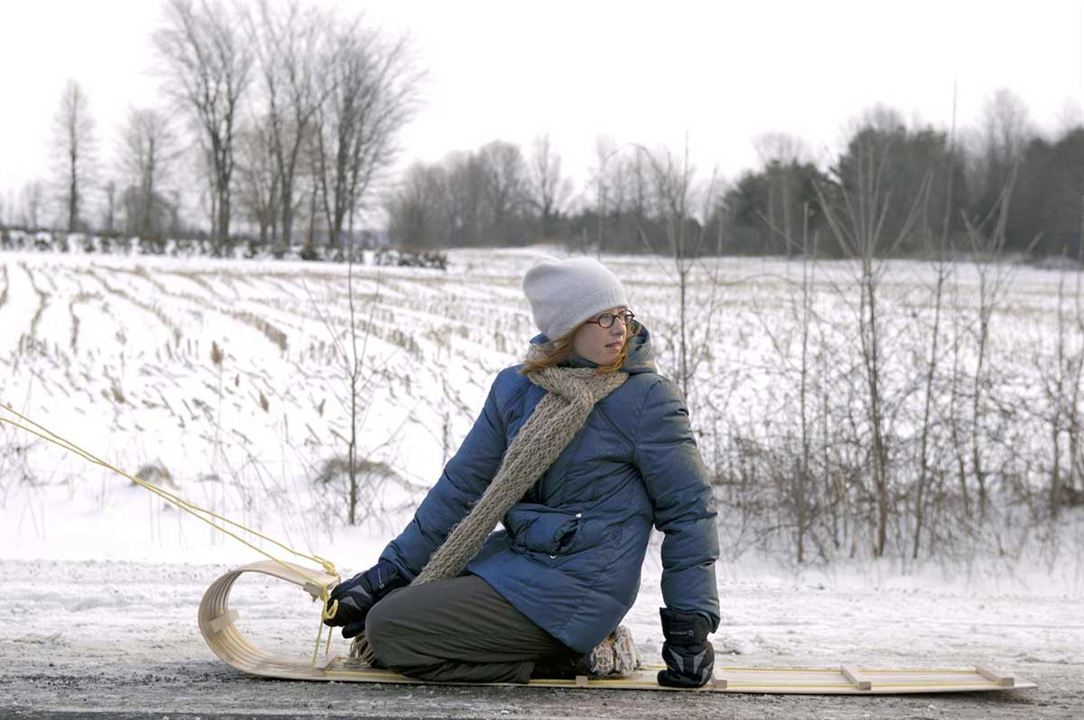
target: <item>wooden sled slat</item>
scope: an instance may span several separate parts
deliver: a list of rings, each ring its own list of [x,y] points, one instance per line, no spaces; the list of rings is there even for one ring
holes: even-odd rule
[[[870,691],[872,688],[872,681],[862,673],[855,667],[851,665],[843,665],[840,670],[845,679],[856,689],[860,691]]]
[[[867,695],[1021,690],[1038,686],[985,666],[970,668],[901,669],[865,668],[847,664],[836,668],[796,668],[717,666],[713,680],[704,687],[693,690],[672,689],[657,684],[656,675],[661,666],[646,666],[629,678],[538,679],[529,681],[531,687],[731,693]],[[210,585],[201,600],[198,616],[200,630],[209,647],[220,659],[240,671],[257,676],[297,680],[405,684],[430,684],[386,670],[371,668],[358,660],[332,655],[316,658],[274,654],[257,648],[236,626],[237,612],[228,606],[229,594],[236,580],[245,572],[262,573],[298,585],[316,599],[322,588],[337,580],[324,572],[289,563],[262,561],[231,570]]]
[[[981,665],[976,667],[976,671],[985,678],[992,682],[996,683],[999,687],[1010,688],[1014,687],[1014,678],[986,666]]]

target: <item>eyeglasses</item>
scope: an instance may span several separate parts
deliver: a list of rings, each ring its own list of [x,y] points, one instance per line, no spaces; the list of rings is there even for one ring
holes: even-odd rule
[[[635,327],[635,314],[629,311],[625,311],[616,315],[609,313],[604,313],[594,319],[585,321],[585,323],[598,324],[602,329],[607,329],[613,326],[614,321],[619,319],[626,327]]]

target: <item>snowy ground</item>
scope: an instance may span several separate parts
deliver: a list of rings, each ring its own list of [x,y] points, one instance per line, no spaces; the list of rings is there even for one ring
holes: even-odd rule
[[[202,641],[194,618],[203,589],[227,566],[48,560],[3,560],[0,565],[3,600],[0,621],[0,718],[71,713],[165,717],[579,717],[958,718],[1070,718],[1084,715],[1084,620],[1079,597],[1029,590],[1014,582],[1001,587],[947,579],[939,588],[926,578],[866,575],[843,577],[724,576],[720,586],[725,621],[714,639],[720,668],[728,665],[830,666],[846,661],[868,666],[968,666],[985,662],[1040,684],[1039,690],[973,695],[884,698],[703,695],[597,691],[583,692],[516,688],[416,688],[268,681],[244,676],[217,660]],[[302,654],[315,636],[316,609],[302,592],[284,583],[256,580],[238,586],[233,599],[245,628],[263,647]],[[657,566],[649,562],[639,600],[627,620],[647,661],[659,661]],[[338,651],[345,651],[346,643],[336,636]]]
[[[844,662],[905,667],[992,665],[1041,684],[1037,691],[959,697],[835,698],[681,695],[679,713],[670,694],[550,691],[518,688],[417,688],[271,682],[243,676],[220,662],[202,642],[195,611],[205,587],[228,567],[261,558],[120,478],[12,429],[0,425],[0,718],[41,715],[241,717],[840,717],[1084,717],[1084,554],[1080,517],[1057,558],[1031,565],[908,566],[906,576],[892,563],[796,572],[751,554],[718,565],[724,622],[714,639],[720,664],[829,666]],[[342,527],[342,486],[314,483],[323,463],[344,453],[344,376],[336,351],[346,319],[345,268],[304,264],[0,254],[0,399],[130,472],[152,463],[168,470],[172,490],[304,550],[330,558],[346,576],[368,566],[403,523],[469,425],[496,370],[515,361],[531,330],[517,278],[535,255],[530,251],[454,253],[449,273],[358,267],[359,315],[367,325],[362,455],[384,465],[367,478],[361,526]],[[703,375],[757,378],[773,349],[763,330],[785,323],[796,267],[783,261],[724,261],[727,290],[715,351]],[[316,610],[295,587],[251,580],[233,595],[246,629],[271,649],[302,654],[316,633]],[[1020,274],[1004,317],[1027,318],[1026,324],[1000,323],[998,352],[1010,359],[1023,346],[1047,340],[1058,274],[1028,269]],[[650,258],[609,259],[628,281],[637,312],[665,338],[673,293],[664,267]],[[658,547],[650,553],[639,600],[627,619],[647,661],[658,661]],[[888,285],[901,303],[916,302],[927,267],[899,262]],[[825,265],[821,302],[831,305],[847,269]],[[672,361],[672,349],[660,342],[661,366]],[[752,397],[760,390],[752,380],[740,388]]]

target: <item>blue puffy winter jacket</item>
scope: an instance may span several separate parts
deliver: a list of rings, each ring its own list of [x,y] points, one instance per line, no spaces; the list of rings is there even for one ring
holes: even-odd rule
[[[662,594],[669,609],[704,612],[717,628],[719,613],[714,565],[719,552],[712,493],[679,390],[655,371],[648,332],[644,329],[631,342],[628,358],[621,370],[631,377],[594,407],[584,427],[532,489],[503,518],[504,529],[492,533],[466,571],[478,575],[528,618],[576,652],[587,653],[617,626],[635,600],[652,523],[662,532]],[[545,392],[512,366],[498,373],[480,416],[405,530],[381,553],[413,578],[478,499],[497,471],[506,449]],[[574,366],[593,367],[589,360],[573,359]]]

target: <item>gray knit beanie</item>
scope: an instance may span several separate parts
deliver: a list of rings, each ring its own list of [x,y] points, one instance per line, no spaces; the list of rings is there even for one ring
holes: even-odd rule
[[[562,260],[546,257],[527,271],[524,277],[523,288],[530,304],[536,327],[551,340],[556,340],[595,314],[613,307],[628,305],[624,289],[619,279],[602,264],[591,258],[579,257]]]

